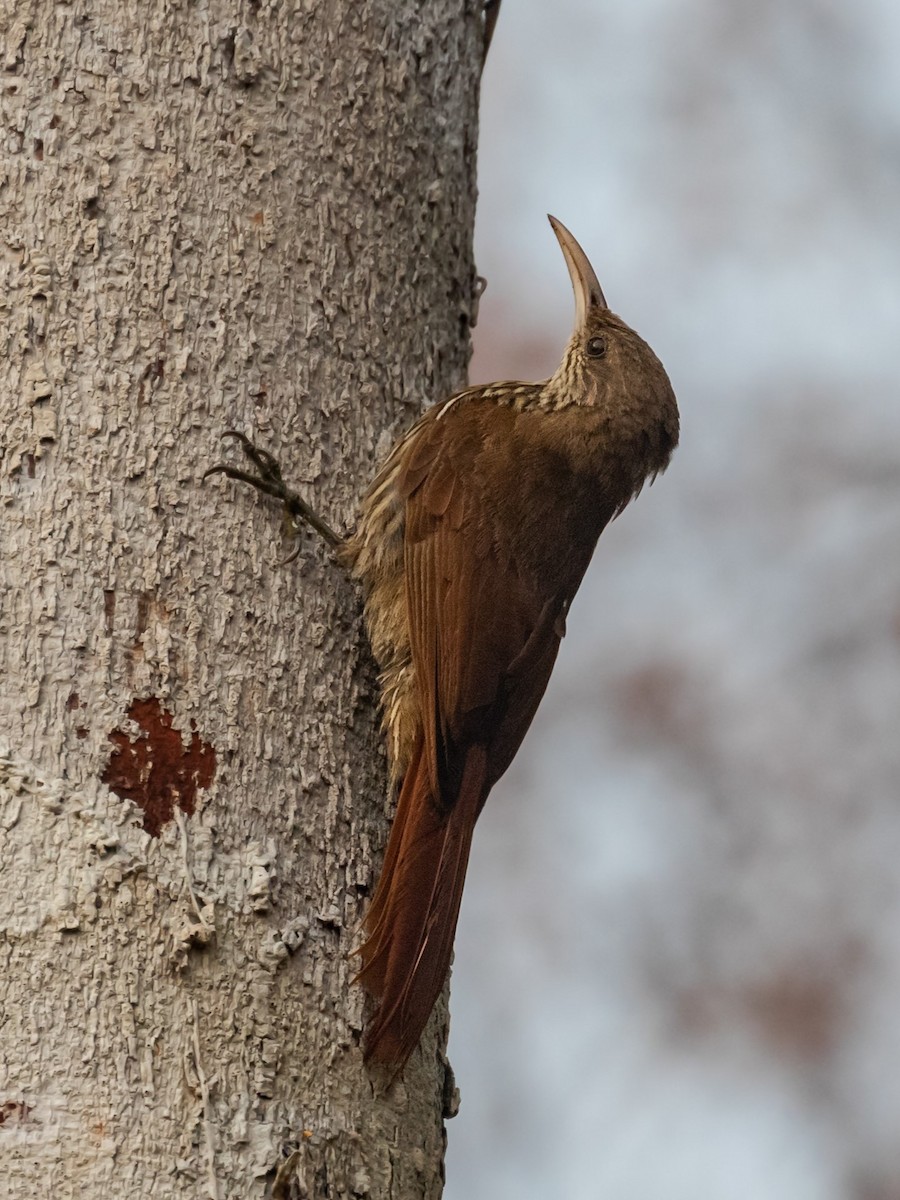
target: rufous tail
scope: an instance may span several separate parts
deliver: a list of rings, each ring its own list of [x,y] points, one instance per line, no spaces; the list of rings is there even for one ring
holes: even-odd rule
[[[401,1069],[417,1044],[443,986],[449,967],[474,826],[487,790],[485,748],[474,745],[467,754],[458,795],[445,803],[435,798],[421,739],[404,779],[377,889],[363,925],[369,937],[360,951],[362,962],[359,979],[380,1004],[365,1041],[365,1059]]]

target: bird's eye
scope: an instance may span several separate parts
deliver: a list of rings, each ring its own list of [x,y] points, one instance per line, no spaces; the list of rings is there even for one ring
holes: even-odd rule
[[[606,339],[600,336],[594,336],[589,339],[586,345],[586,351],[588,356],[598,358],[604,356],[606,352]]]

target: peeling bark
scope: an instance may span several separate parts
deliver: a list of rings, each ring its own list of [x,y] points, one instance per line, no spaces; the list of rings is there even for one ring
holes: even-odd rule
[[[357,596],[340,569],[312,539],[285,569],[276,507],[219,479],[199,487],[201,470],[222,457],[221,431],[239,427],[267,447],[337,529],[350,525],[360,492],[392,438],[423,406],[463,383],[476,284],[471,253],[480,20],[476,3],[230,3],[178,6],[107,0],[61,5],[35,0],[0,15],[3,153],[0,186],[0,956],[0,1171],[11,1196],[432,1198],[441,1194],[444,1112],[453,1097],[444,1057],[446,1007],[441,1005],[406,1073],[391,1089],[364,1070],[359,1042],[367,1010],[350,955],[386,837],[390,804]]]

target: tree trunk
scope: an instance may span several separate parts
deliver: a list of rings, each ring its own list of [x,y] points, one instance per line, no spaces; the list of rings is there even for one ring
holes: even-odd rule
[[[221,431],[237,427],[271,450],[332,525],[346,529],[378,458],[424,405],[462,384],[473,298],[474,152],[481,30],[477,6],[449,0],[161,3],[134,0],[6,1],[0,195],[0,742],[0,1170],[9,1198],[438,1197],[442,1178],[446,1006],[441,1006],[410,1066],[391,1088],[364,1069],[359,1040],[368,1009],[349,958],[386,838],[390,805],[374,705],[375,682],[360,626],[359,596],[323,547],[307,537],[298,561],[286,568],[277,506],[218,478],[200,488],[201,471],[222,457]]]

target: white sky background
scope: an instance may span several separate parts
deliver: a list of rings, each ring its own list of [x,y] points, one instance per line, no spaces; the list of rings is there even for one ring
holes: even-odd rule
[[[451,1056],[462,1092],[462,1112],[449,1127],[448,1200],[893,1200],[900,1196],[900,72],[900,7],[892,0],[795,0],[751,6],[736,0],[632,0],[627,6],[575,0],[505,0],[484,81],[476,257],[490,284],[482,304],[471,379],[544,376],[554,369],[574,312],[566,269],[544,214],[557,214],[584,244],[612,306],[645,335],[666,363],[682,407],[683,439],[670,471],[605,533],[577,602],[548,698],[515,764],[489,801],[476,836],[453,973]]]

